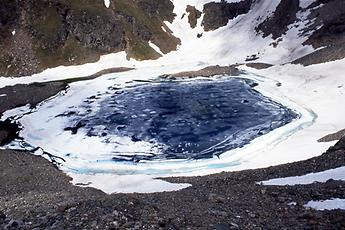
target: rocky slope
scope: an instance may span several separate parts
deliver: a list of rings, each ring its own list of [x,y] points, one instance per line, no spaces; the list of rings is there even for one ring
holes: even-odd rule
[[[71,1],[59,0],[50,0],[48,1],[1,1],[0,6],[0,47],[2,51],[0,55],[0,76],[16,76],[29,75],[43,70],[47,68],[62,65],[78,64],[96,61],[103,54],[126,50],[128,58],[135,58],[139,60],[148,59],[155,59],[161,56],[154,49],[149,46],[149,41],[159,46],[164,54],[176,49],[179,40],[168,31],[162,31],[163,21],[174,21],[173,6],[169,0],[150,0],[130,1],[119,0],[109,8],[105,7],[102,1],[89,0],[85,1],[75,0]]]
[[[51,67],[62,65],[73,65],[97,61],[101,55],[125,50],[128,58],[134,58],[138,60],[151,59],[158,59],[161,55],[154,48],[150,46],[149,41],[158,46],[163,54],[176,50],[181,41],[174,36],[164,21],[172,22],[181,19],[174,16],[174,4],[179,4],[166,0],[112,0],[109,9],[104,6],[103,1],[90,0],[84,1],[79,0],[67,1],[63,0],[33,1],[12,1],[6,0],[0,2],[0,47],[2,51],[0,55],[0,76],[17,76],[30,75]],[[271,37],[271,49],[279,46],[287,32],[296,28],[300,31],[295,36],[308,36],[305,41],[301,40],[305,46],[310,45],[316,50],[296,60],[289,60],[297,63],[310,64],[339,59],[345,57],[345,2],[341,0],[317,0],[313,1],[295,0],[281,0],[272,13],[267,16],[259,15],[254,20],[246,23],[253,23],[261,21],[252,31],[238,31],[245,33],[255,33],[258,38]],[[262,1],[250,0],[243,0],[236,2],[213,2],[208,0],[201,10],[192,5],[188,5],[185,10],[185,14],[191,26],[190,33],[200,23],[204,32],[216,30],[227,25],[230,21],[247,14],[255,15],[254,7],[259,4],[265,7]],[[256,53],[248,53],[247,58],[242,60],[251,62],[260,58],[260,50]],[[307,24],[299,28],[301,23]],[[200,38],[203,33],[197,33]]]
[[[306,161],[262,169],[219,174],[202,177],[180,178],[171,178],[170,181],[192,183],[192,187],[177,192],[149,194],[121,194],[107,195],[95,189],[75,187],[69,183],[69,178],[55,168],[48,162],[42,158],[24,152],[6,151],[0,150],[0,175],[7,175],[0,177],[0,229],[176,229],[324,229],[345,229],[345,214],[344,210],[320,211],[307,209],[302,205],[311,200],[320,200],[334,197],[345,198],[345,183],[341,181],[330,180],[324,183],[315,183],[308,185],[284,186],[263,186],[255,182],[281,176],[294,176],[312,172],[316,172],[345,165],[345,142],[343,138],[339,143],[321,156]]]

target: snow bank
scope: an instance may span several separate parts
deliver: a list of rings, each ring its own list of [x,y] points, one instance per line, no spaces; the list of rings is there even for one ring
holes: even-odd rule
[[[310,201],[303,207],[310,208],[322,211],[327,210],[333,210],[340,209],[345,210],[345,199],[341,199],[338,198],[334,199],[333,199],[321,201]]]
[[[321,172],[316,173],[312,173],[301,176],[282,178],[273,179],[266,181],[259,182],[265,185],[281,185],[279,186],[288,185],[298,185],[311,184],[315,182],[325,182],[331,179],[336,180],[340,180],[345,181],[345,167],[339,167],[339,168],[328,170]]]
[[[67,174],[73,178],[73,184],[85,187],[91,187],[99,189],[109,194],[111,194],[115,192],[120,193],[129,193],[134,191],[137,193],[166,192],[179,190],[192,186],[189,184],[177,184],[171,183],[158,179],[154,179],[148,175],[121,175],[123,176],[112,174],[77,174],[71,172]]]

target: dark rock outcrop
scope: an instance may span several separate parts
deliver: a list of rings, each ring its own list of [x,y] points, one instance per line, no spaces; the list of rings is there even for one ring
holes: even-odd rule
[[[305,65],[309,65],[323,62],[332,61],[340,59],[345,58],[345,1],[341,0],[317,0],[307,8],[311,9],[311,14],[309,15],[309,19],[313,19],[313,23],[310,24],[304,33],[312,33],[308,40],[303,45],[311,45],[318,50],[304,57],[298,59],[293,62],[296,63],[300,63]]]
[[[205,4],[203,10],[204,16],[202,24],[204,28],[205,31],[215,30],[221,27],[227,25],[228,21],[238,16],[239,15],[248,13],[251,7],[252,1],[253,0],[244,0],[242,1],[233,3],[229,3],[225,1],[222,1],[218,3],[213,2]]]
[[[170,33],[162,30],[163,21],[171,21],[176,17],[173,13],[174,5],[168,0],[161,1],[155,0],[142,0],[134,1],[122,0],[112,1],[109,9],[104,6],[103,1],[87,0],[76,0],[72,1],[62,0],[35,1],[31,0],[6,1],[0,2],[0,47],[2,51],[0,55],[0,76],[17,76],[30,75],[51,67],[80,64],[97,61],[101,55],[126,50],[129,58],[134,58],[140,60],[157,58],[161,56],[150,47],[148,41],[152,42],[162,49],[163,54],[176,49],[179,40]],[[15,29],[15,35],[11,34]]]
[[[281,1],[273,15],[262,23],[258,25],[257,29],[256,27],[257,32],[261,31],[262,32],[264,37],[268,37],[271,33],[274,40],[275,39],[281,37],[288,29],[288,25],[289,25],[296,21],[296,14],[299,10],[299,0],[281,0]]]
[[[188,21],[191,27],[191,28],[195,28],[197,24],[197,20],[201,17],[202,13],[193,6],[189,5],[188,5],[186,9],[186,11],[188,14]]]
[[[67,23],[67,31],[66,35],[68,34],[71,36],[85,47],[92,49],[97,49],[106,52],[113,52],[117,50],[121,50],[126,46],[125,39],[125,35],[120,20],[113,18],[111,14],[107,14],[106,16],[99,17],[98,15],[86,14],[82,11],[76,10],[72,10],[67,13],[66,19]],[[100,25],[102,25],[100,29]]]
[[[17,5],[16,1],[10,0],[4,0],[0,2],[0,38],[1,40],[7,37],[11,36],[11,30],[15,24],[18,19],[17,9]]]
[[[145,12],[150,16],[158,17],[165,21],[173,22],[174,19],[176,15],[173,13],[174,7],[174,6],[170,0],[142,0],[138,1],[138,6]]]

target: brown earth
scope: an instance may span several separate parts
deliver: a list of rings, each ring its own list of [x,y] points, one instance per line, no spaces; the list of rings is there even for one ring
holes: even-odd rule
[[[170,74],[166,74],[161,76],[163,78],[171,79],[182,78],[186,78],[205,77],[209,77],[219,75],[233,75],[240,72],[235,66],[221,66],[215,65],[217,66],[209,66],[199,70],[195,71],[188,71]]]

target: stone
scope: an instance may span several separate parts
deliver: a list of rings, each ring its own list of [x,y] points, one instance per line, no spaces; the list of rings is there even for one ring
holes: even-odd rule
[[[6,214],[1,211],[0,212],[0,220],[5,220],[7,216],[6,215]]]
[[[218,2],[220,3],[212,2],[208,3],[204,5],[204,11],[203,9],[204,17],[202,23],[203,26],[205,31],[215,30],[221,27],[227,25],[228,21],[238,16],[239,15],[247,13],[250,9],[252,0],[243,0],[243,1],[232,3],[227,3],[226,1]]]
[[[210,196],[208,197],[210,201],[217,203],[224,203],[226,200],[226,198],[217,194],[212,193],[208,195]]]
[[[217,230],[229,230],[230,228],[230,226],[229,225],[224,223],[222,223],[214,225],[214,229]]]
[[[5,229],[18,228],[18,229],[21,228],[22,224],[23,226],[23,221],[21,220],[12,220],[8,223],[9,224],[5,226]]]

